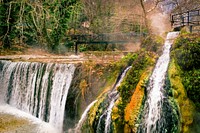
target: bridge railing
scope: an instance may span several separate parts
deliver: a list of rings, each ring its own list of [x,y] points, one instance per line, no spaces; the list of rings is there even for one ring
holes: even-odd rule
[[[130,33],[111,33],[95,34],[82,34],[76,35],[78,34],[72,35],[67,36],[68,40],[69,38],[75,43],[74,47],[75,45],[75,54],[79,53],[78,52],[78,45],[81,44],[110,44],[108,43],[115,44],[123,44],[137,41],[138,39],[136,38],[140,38],[142,36],[146,36],[146,33],[128,32]]]
[[[196,26],[200,25],[200,9],[196,9],[198,10],[191,10],[186,12],[174,14],[171,15],[171,24],[173,28],[185,26]]]
[[[70,35],[71,39],[75,41],[76,43],[80,44],[84,43],[88,44],[97,43],[120,43],[131,42],[135,40],[135,37],[139,37],[145,34],[142,34],[134,32],[130,32],[128,33],[110,33],[94,34],[82,34],[84,35],[79,34],[74,35]]]

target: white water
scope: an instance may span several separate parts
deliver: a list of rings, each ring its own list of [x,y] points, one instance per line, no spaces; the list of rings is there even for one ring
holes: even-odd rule
[[[108,95],[109,99],[110,99],[109,101],[109,105],[108,107],[100,117],[97,128],[97,132],[102,132],[99,130],[100,128],[101,121],[104,115],[106,115],[105,124],[104,133],[108,133],[110,131],[111,121],[111,116],[112,110],[114,106],[115,102],[119,97],[119,95],[116,89],[119,87],[125,76],[128,70],[131,69],[132,66],[130,66],[126,68],[120,77],[119,81],[117,83],[113,89]]]
[[[107,110],[107,114],[105,122],[105,133],[109,133],[110,129],[111,119],[112,108],[114,107],[115,102],[119,97],[119,95],[116,90],[120,85],[124,78],[128,70],[131,69],[132,66],[129,66],[129,68],[128,66],[122,74],[119,81],[118,82],[114,89],[114,90],[115,91],[110,94],[115,93],[117,94],[113,97]]]
[[[94,101],[88,105],[84,112],[83,113],[80,120],[79,121],[75,129],[75,133],[80,133],[81,132],[81,128],[83,124],[87,117],[87,115],[90,109],[98,100],[96,100]]]
[[[166,41],[164,46],[163,53],[159,58],[157,62],[156,66],[150,78],[149,86],[147,88],[148,94],[147,98],[148,108],[149,110],[145,117],[145,122],[146,132],[148,133],[152,133],[152,132],[156,133],[157,131],[157,123],[161,118],[160,113],[161,115],[162,103],[164,97],[162,91],[164,91],[163,88],[165,81],[166,72],[167,70],[170,58],[170,48],[173,41],[178,35],[180,33],[176,32],[171,32],[169,33],[168,33]]]
[[[5,98],[0,100],[8,103],[12,106],[16,107],[35,116],[44,121],[48,122],[56,128],[62,132],[64,116],[65,103],[67,98],[68,91],[72,80],[75,69],[75,66],[71,64],[54,64],[50,63],[46,64],[40,63],[18,62],[17,63],[6,61],[1,61],[2,66],[0,82],[1,86],[0,87],[4,97]]]
[[[115,101],[119,98],[119,94],[118,94],[113,98],[112,99],[109,106],[107,110],[107,113],[105,123],[105,133],[109,133],[110,129],[111,119],[112,108],[114,107]]]

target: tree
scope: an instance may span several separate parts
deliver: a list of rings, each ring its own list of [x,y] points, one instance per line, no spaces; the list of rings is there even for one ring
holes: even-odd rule
[[[17,11],[19,7],[19,4],[18,4],[11,0],[4,0],[0,1],[0,39],[3,43],[3,47],[6,48],[10,48],[13,40],[16,35],[17,35],[16,31],[16,27],[15,26],[18,20],[17,15],[18,15],[18,11]]]
[[[184,12],[188,10],[190,10],[199,9],[200,7],[199,2],[200,4],[200,0],[167,0],[163,2],[163,5],[166,6],[172,6],[173,8],[172,12],[176,12],[176,13],[180,12]]]
[[[83,19],[84,21],[88,21],[90,25],[89,28],[89,30],[95,33],[103,33],[112,31],[112,26],[110,20],[113,14],[114,2],[113,0],[82,0],[84,6],[83,11]]]
[[[147,18],[147,14],[154,10],[158,5],[159,3],[165,1],[163,0],[148,0],[150,1],[146,0],[140,0],[140,3],[142,8],[145,21],[145,25],[147,28],[148,30],[149,28]],[[147,5],[146,7],[147,4],[149,9],[147,9]]]
[[[34,0],[15,0],[17,1],[11,0],[2,0],[0,3],[0,30],[1,30],[0,34],[0,38],[3,42],[3,47],[10,47],[16,38],[19,40],[20,44],[32,42],[42,45],[46,46],[52,50],[57,50],[58,46],[64,38],[66,34],[66,32],[69,28],[69,23],[75,11],[77,11],[73,9],[79,8],[80,0],[40,0],[42,1]]]

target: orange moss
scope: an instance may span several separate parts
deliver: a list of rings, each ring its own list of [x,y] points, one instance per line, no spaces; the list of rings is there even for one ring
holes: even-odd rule
[[[129,130],[130,127],[133,132],[136,132],[137,128],[136,123],[138,119],[138,117],[140,113],[140,111],[145,94],[144,95],[144,90],[145,82],[149,77],[150,71],[151,73],[152,68],[148,69],[146,72],[145,71],[142,75],[138,84],[137,85],[135,90],[132,96],[130,103],[126,106],[125,111],[125,120],[127,124],[125,126],[124,131],[126,132],[130,132],[130,130],[130,128]]]

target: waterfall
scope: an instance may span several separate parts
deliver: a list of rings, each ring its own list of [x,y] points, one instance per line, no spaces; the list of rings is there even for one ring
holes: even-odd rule
[[[83,113],[80,120],[79,121],[75,129],[75,133],[80,133],[81,132],[81,128],[85,120],[86,120],[87,114],[92,106],[98,101],[96,100],[93,101],[93,102],[89,104]]]
[[[35,116],[44,121],[48,122],[62,132],[64,116],[65,104],[68,92],[73,76],[76,67],[72,64],[68,64],[38,63],[22,62],[0,61],[0,73],[1,77],[0,79],[1,97],[0,102],[4,101],[12,106],[16,107]]]
[[[109,133],[110,129],[111,119],[112,108],[114,107],[115,101],[119,98],[119,94],[117,92],[113,92],[115,93],[112,93],[112,95],[115,94],[115,97],[114,95],[111,101],[109,106],[108,106],[106,118],[105,123],[105,133]]]
[[[171,32],[169,33],[168,33],[166,41],[164,45],[163,53],[159,58],[156,65],[154,70],[150,78],[149,84],[147,88],[147,100],[145,104],[145,110],[144,123],[144,127],[142,132],[153,133],[165,132],[165,127],[164,129],[165,124],[164,116],[161,114],[163,113],[162,111],[165,105],[165,100],[166,100],[164,87],[165,83],[166,71],[167,71],[170,58],[170,49],[171,45],[173,42],[174,38],[176,38],[179,33],[177,32]]]
[[[119,97],[119,95],[116,89],[119,87],[125,76],[127,72],[131,67],[130,65],[129,68],[128,66],[120,76],[118,81],[117,82],[114,86],[112,90],[110,90],[112,91],[108,93],[108,105],[109,105],[106,110],[105,109],[100,117],[97,127],[97,131],[96,132],[98,133],[103,131],[100,130],[102,125],[101,124],[104,117],[105,117],[104,132],[105,133],[109,133],[111,128],[111,117],[112,109],[114,106],[115,102]]]

